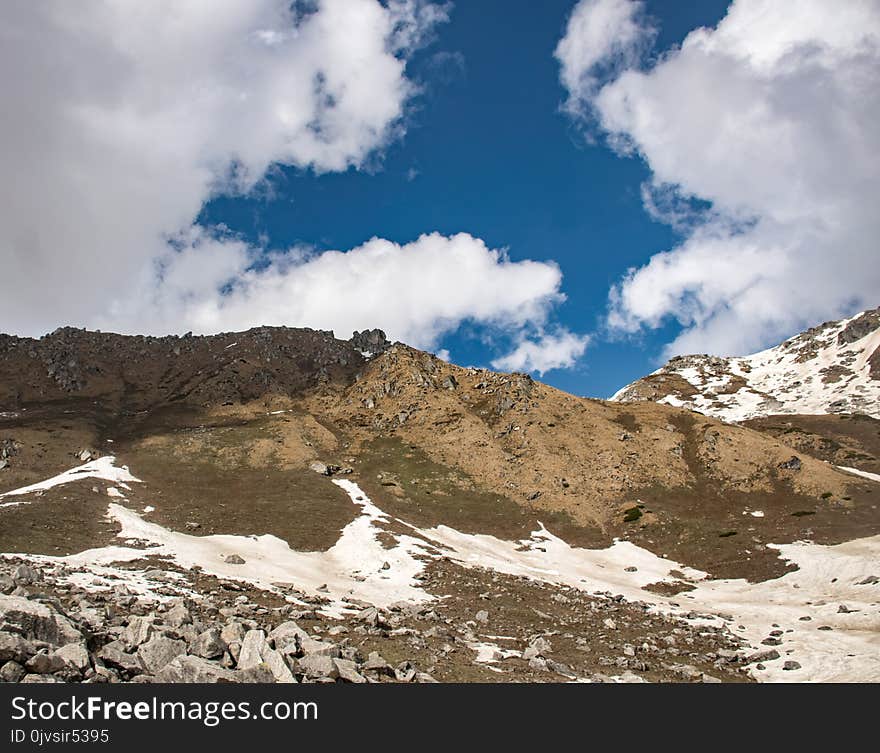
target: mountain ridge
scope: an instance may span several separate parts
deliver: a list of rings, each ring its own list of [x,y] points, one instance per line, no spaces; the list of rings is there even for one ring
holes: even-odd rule
[[[850,318],[827,322],[797,335],[772,348],[745,357],[723,357],[704,355],[677,356],[653,373],[623,387],[609,399],[614,402],[634,402],[648,400],[690,409],[731,422],[782,414],[862,413],[880,419],[880,308],[861,312]]]

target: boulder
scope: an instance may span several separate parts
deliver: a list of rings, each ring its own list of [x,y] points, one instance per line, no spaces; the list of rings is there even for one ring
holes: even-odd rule
[[[142,666],[137,656],[126,651],[126,644],[120,640],[109,642],[96,653],[96,657],[106,666],[119,669],[132,674],[138,674],[142,673]]]
[[[187,646],[185,641],[172,639],[162,635],[154,635],[150,640],[140,646],[137,651],[137,659],[143,669],[146,673],[155,675],[167,664],[177,657],[186,654]]]
[[[297,660],[297,665],[300,672],[310,679],[318,679],[325,678],[336,679],[340,674],[334,659],[328,656],[316,655],[308,655]]]
[[[538,657],[542,657],[551,652],[552,650],[550,642],[541,637],[537,637],[531,642],[522,654],[522,660],[529,661]]]
[[[264,651],[270,649],[264,631],[260,630],[248,630],[243,639],[241,645],[240,653],[237,661],[239,669],[247,669],[262,663]]]
[[[71,643],[58,649],[53,652],[53,657],[60,660],[66,668],[74,670],[82,674],[89,670],[90,666],[90,659],[89,654],[85,647],[80,644]]]
[[[37,653],[26,662],[25,667],[29,672],[36,674],[52,674],[65,668],[65,661],[61,658],[44,650]]]
[[[14,570],[12,577],[14,583],[18,586],[22,586],[31,585],[37,582],[40,578],[40,572],[25,564],[21,564]]]
[[[71,643],[83,641],[83,636],[67,618],[48,605],[18,596],[5,596],[0,596],[0,630],[19,634],[27,640],[44,642],[56,646],[61,646]]]
[[[154,624],[154,618],[150,616],[135,616],[130,618],[129,622],[122,634],[121,638],[131,649],[135,649],[142,644],[147,642],[156,631]]]
[[[180,627],[184,625],[192,623],[192,615],[184,600],[178,600],[165,614],[162,619],[163,623],[173,627]]]
[[[64,680],[58,678],[50,674],[27,674],[21,681],[21,683],[30,684],[51,684],[64,683]]]
[[[31,657],[37,653],[38,649],[34,644],[18,635],[3,632],[5,633],[0,633],[0,662],[13,661],[24,663]]]
[[[7,661],[0,668],[0,681],[7,683],[17,683],[25,676],[26,672],[22,665],[15,661]]]
[[[241,681],[239,674],[232,670],[226,669],[215,663],[199,657],[189,655],[185,656],[181,655],[176,657],[163,667],[155,676],[154,681],[161,683],[232,683]]]
[[[221,657],[226,649],[226,643],[222,640],[220,628],[212,627],[200,633],[190,647],[191,653],[207,659],[212,659]]]
[[[368,657],[362,668],[365,671],[369,671],[390,676],[394,676],[394,670],[388,662],[380,655],[374,651],[369,653]]]
[[[338,658],[333,660],[336,667],[339,678],[346,682],[361,684],[369,682],[366,678],[358,672],[356,662]]]

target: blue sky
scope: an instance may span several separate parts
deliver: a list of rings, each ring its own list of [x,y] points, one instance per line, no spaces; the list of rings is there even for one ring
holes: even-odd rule
[[[427,0],[231,0],[159,4],[50,1],[4,5],[0,11],[0,85],[5,105],[0,131],[0,317],[4,331],[36,337],[64,325],[142,334],[230,332],[264,324],[333,329],[341,338],[368,326],[462,364],[532,371],[554,385],[580,395],[605,397],[677,353],[745,354],[767,347],[805,328],[878,305],[880,216],[875,208],[880,165],[880,6],[872,0],[778,2],[774,0],[675,2],[612,0],[434,2]]]
[[[574,331],[594,331],[604,318],[609,287],[630,267],[643,264],[654,253],[668,248],[676,238],[669,226],[653,220],[643,209],[639,187],[650,175],[642,160],[617,156],[597,135],[593,144],[560,108],[566,96],[553,53],[574,2],[505,2],[502,13],[492,0],[470,0],[455,5],[449,22],[437,28],[435,41],[420,51],[410,65],[411,76],[425,88],[408,121],[408,131],[403,140],[390,146],[374,168],[318,176],[309,170],[282,167],[271,180],[272,191],[262,197],[221,197],[207,204],[200,219],[207,224],[223,224],[252,241],[279,247],[303,244],[323,250],[352,248],[377,235],[404,244],[427,232],[470,232],[494,248],[506,247],[512,259],[556,260],[563,272],[566,303],[557,309],[558,319]],[[670,330],[664,328],[633,339],[595,337],[585,356],[572,368],[549,371],[543,380],[574,394],[608,396],[626,383],[656,368],[662,343],[670,340]],[[725,14],[727,2],[651,2],[647,11],[659,23],[658,51],[679,43],[695,27],[715,24]],[[490,359],[478,327],[465,327],[441,341],[455,363],[487,366]]]

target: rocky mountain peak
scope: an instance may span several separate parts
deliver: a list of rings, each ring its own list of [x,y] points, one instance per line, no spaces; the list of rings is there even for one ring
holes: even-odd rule
[[[880,308],[862,312],[848,319],[828,322],[801,333],[772,348],[749,356],[728,358],[705,355],[676,356],[659,370],[623,388],[610,399],[617,402],[634,402],[648,400],[691,409],[727,421],[739,421],[776,414],[794,414],[859,413],[880,418]]]

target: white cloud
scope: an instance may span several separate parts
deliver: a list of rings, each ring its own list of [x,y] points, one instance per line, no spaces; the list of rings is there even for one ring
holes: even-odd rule
[[[591,338],[587,335],[579,335],[563,329],[554,334],[543,334],[536,340],[523,339],[513,351],[492,361],[493,368],[509,371],[528,372],[537,372],[540,376],[553,369],[570,368],[584,353]]]
[[[560,78],[570,95],[565,107],[574,113],[585,114],[583,103],[594,95],[603,74],[636,62],[653,37],[653,31],[644,19],[643,3],[629,0],[581,0],[573,10],[568,20],[565,34],[556,47],[555,55],[561,66]]]
[[[433,232],[403,246],[377,237],[347,252],[331,251],[313,255],[292,253],[275,254],[267,267],[250,269],[251,253],[244,245],[228,239],[218,240],[202,231],[187,236],[184,250],[166,255],[161,285],[153,286],[154,296],[146,300],[138,298],[116,304],[107,322],[127,331],[143,330],[145,320],[154,331],[177,331],[184,327],[198,333],[237,330],[260,325],[277,325],[294,322],[298,325],[332,329],[344,338],[357,328],[382,327],[390,338],[423,348],[433,347],[441,336],[469,320],[515,332],[545,322],[551,307],[565,299],[559,290],[563,275],[554,263],[509,260],[503,251],[488,249],[483,241],[463,233],[448,237]],[[228,283],[229,290],[218,293]]]
[[[774,0],[736,0],[716,29],[697,29],[645,71],[631,67],[601,84],[578,87],[582,75],[589,81],[598,53],[564,56],[561,75],[579,112],[590,113],[618,149],[638,152],[653,172],[646,208],[687,232],[681,244],[631,271],[612,289],[609,323],[613,329],[632,332],[644,327],[656,328],[673,316],[684,326],[681,335],[667,347],[667,355],[680,352],[741,353],[767,345],[807,325],[877,304],[880,279],[876,240],[880,232],[876,200],[880,160],[880,7],[873,0],[778,2]],[[560,43],[559,50],[579,50],[594,38],[593,31]],[[622,39],[639,38],[628,25],[639,7],[631,3],[631,14],[623,13]],[[700,217],[687,208],[694,197],[711,203],[712,210]],[[569,27],[567,37],[594,26],[589,20]],[[581,2],[574,13],[589,12],[594,3]]]
[[[284,0],[184,0],[145,2],[48,0],[4,5],[0,27],[0,79],[5,107],[0,126],[0,317],[4,330],[37,335],[61,324],[94,325],[112,311],[141,310],[143,327],[172,326],[176,332],[187,327],[186,314],[204,320],[212,315],[207,299],[218,283],[241,274],[253,252],[235,239],[210,238],[193,223],[205,201],[217,193],[253,189],[274,162],[322,172],[361,166],[402,133],[407,104],[416,90],[406,76],[406,57],[446,15],[446,7],[414,0],[321,0],[307,7]],[[148,305],[179,301],[185,289],[192,300],[182,310],[158,310]],[[183,252],[177,255],[167,243],[170,237]]]

